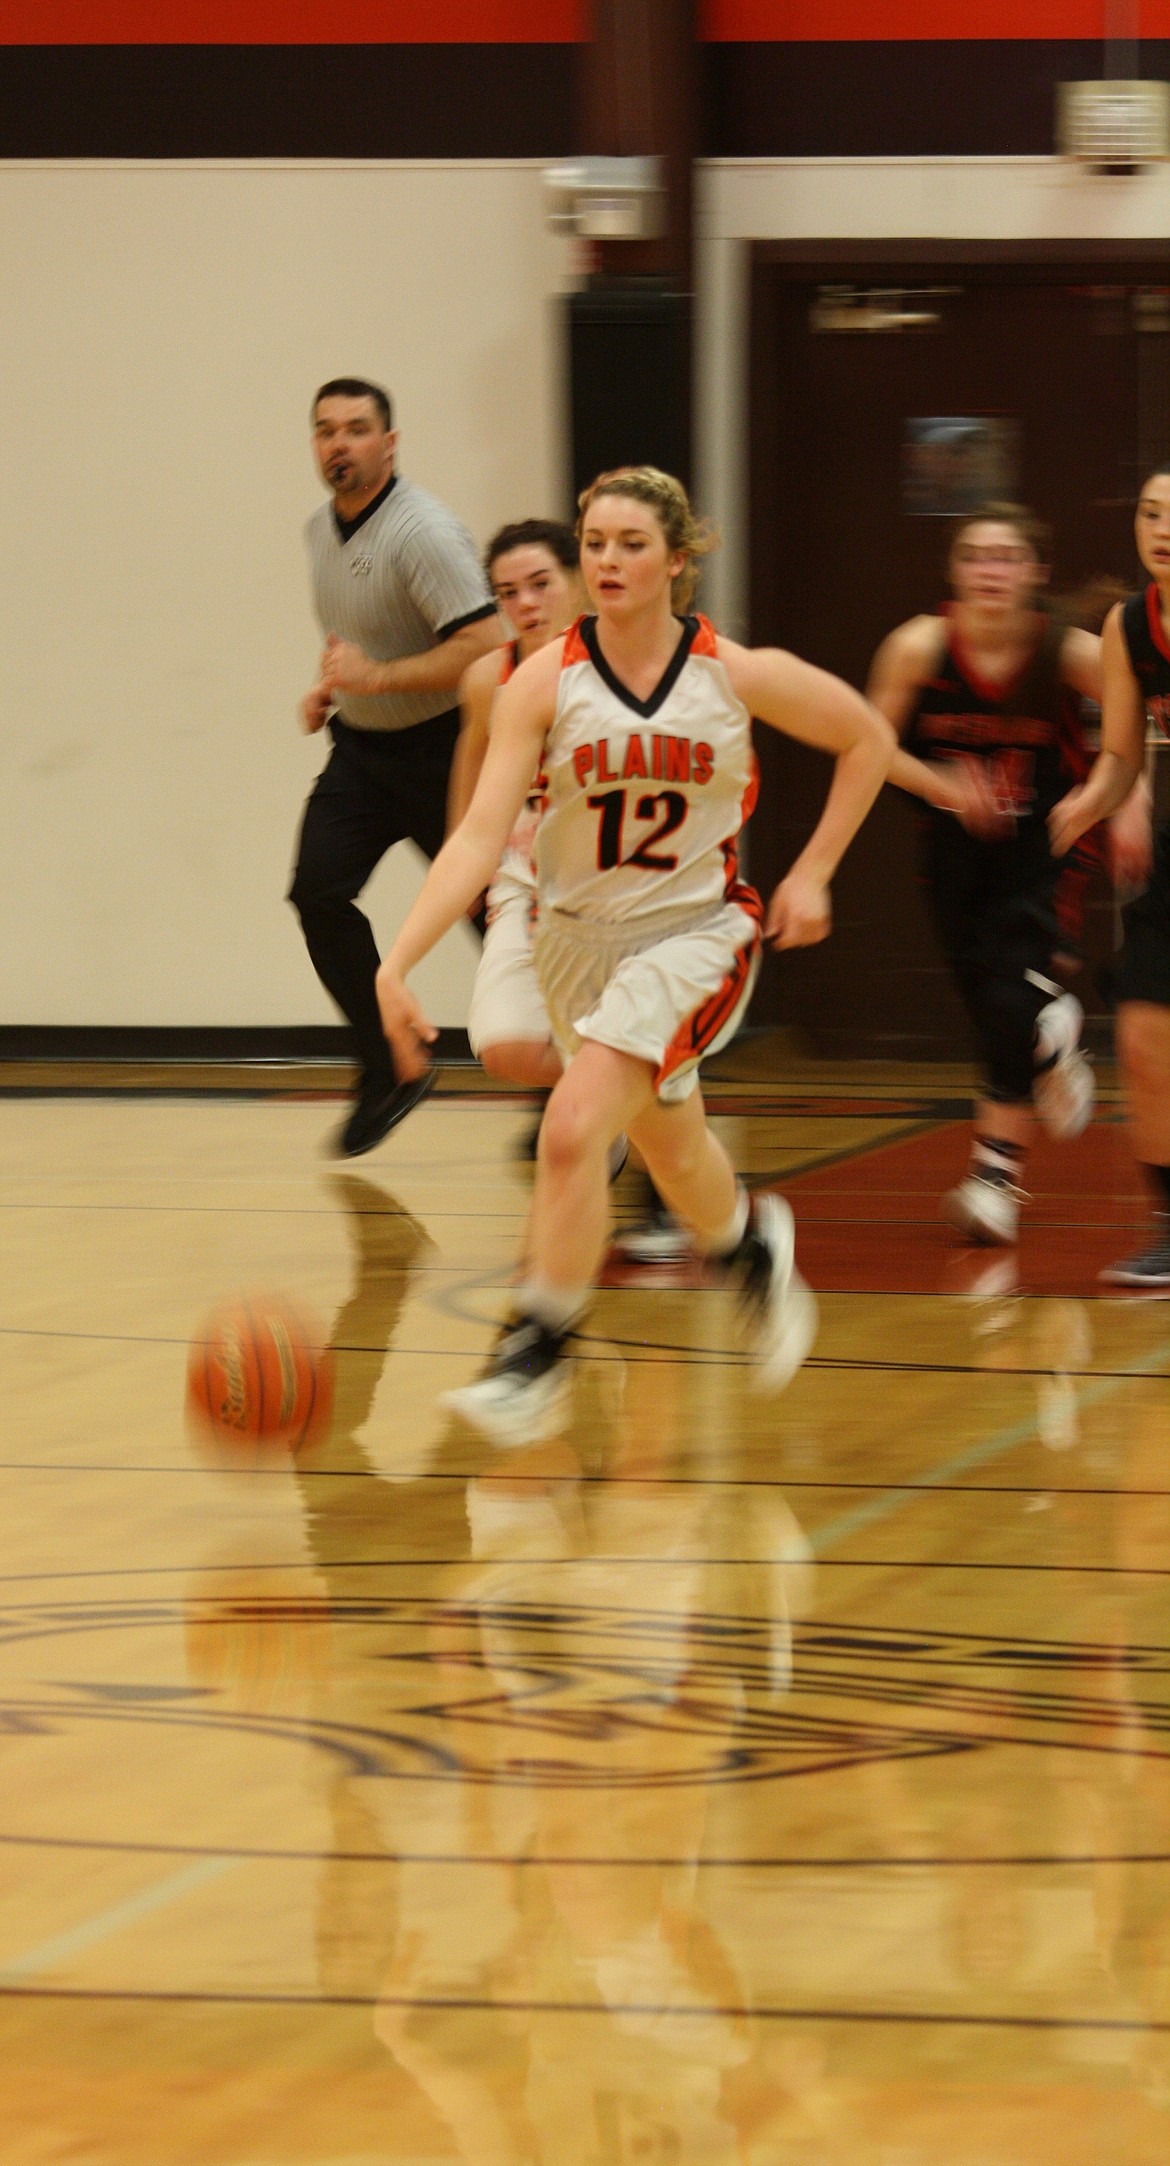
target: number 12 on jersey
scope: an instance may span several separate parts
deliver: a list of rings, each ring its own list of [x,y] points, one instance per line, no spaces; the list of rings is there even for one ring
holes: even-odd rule
[[[678,859],[674,853],[657,851],[655,847],[680,829],[687,815],[688,801],[683,793],[672,789],[638,796],[633,814],[639,822],[659,821],[650,833],[644,836],[627,855],[623,855],[624,832],[629,792],[623,787],[588,797],[588,806],[600,813],[597,852],[598,869],[605,872],[626,864],[664,873],[677,869]]]

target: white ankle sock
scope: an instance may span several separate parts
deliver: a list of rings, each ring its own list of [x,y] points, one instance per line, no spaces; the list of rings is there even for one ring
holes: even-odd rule
[[[588,1304],[591,1288],[561,1288],[539,1277],[530,1277],[517,1287],[515,1297],[516,1308],[523,1314],[533,1317],[550,1331],[562,1334],[568,1332],[584,1313]]]

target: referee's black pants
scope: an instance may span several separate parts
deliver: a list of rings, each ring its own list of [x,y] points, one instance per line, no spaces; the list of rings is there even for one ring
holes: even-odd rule
[[[393,1083],[395,1070],[380,1021],[375,986],[379,957],[370,922],[354,902],[387,850],[408,837],[431,859],[444,839],[448,780],[460,724],[457,709],[399,732],[356,731],[336,716],[328,723],[334,747],[305,806],[289,898],[299,914],[311,960],[322,983],[352,1027],[364,1081]]]

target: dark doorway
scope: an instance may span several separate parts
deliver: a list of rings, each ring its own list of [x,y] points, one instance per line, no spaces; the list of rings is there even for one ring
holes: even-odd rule
[[[1071,246],[1058,258],[1012,260],[1013,251],[972,245],[941,256],[924,244],[838,256],[807,246],[800,261],[772,244],[758,244],[753,267],[751,390],[751,638],[788,646],[861,686],[879,640],[902,619],[939,605],[953,508],[986,485],[1031,504],[1056,527],[1054,588],[1069,592],[1100,572],[1135,582],[1132,499],[1146,469],[1170,450],[1170,267],[1128,250],[1107,261]],[[914,812],[892,790],[884,795],[837,878],[835,936],[822,948],[769,963],[756,1002],[758,1021],[795,1023],[826,1054],[959,1058],[967,1049],[964,1022],[934,947],[915,879]],[[762,806],[752,830],[752,876],[766,893],[797,851],[824,797],[825,763],[761,730]],[[1087,945],[1099,965],[1112,949],[1111,903],[1103,888],[1091,911]],[[1093,966],[1077,987],[1090,1014],[1104,1008]]]

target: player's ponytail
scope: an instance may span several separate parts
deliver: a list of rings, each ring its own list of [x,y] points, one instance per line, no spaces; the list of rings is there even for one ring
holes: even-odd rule
[[[672,607],[685,611],[693,597],[700,560],[718,545],[718,537],[708,523],[696,517],[684,485],[676,478],[649,464],[615,469],[600,474],[578,497],[577,535],[580,541],[588,510],[600,496],[625,496],[652,509],[661,527],[670,553],[683,555],[688,560],[672,583]]]

